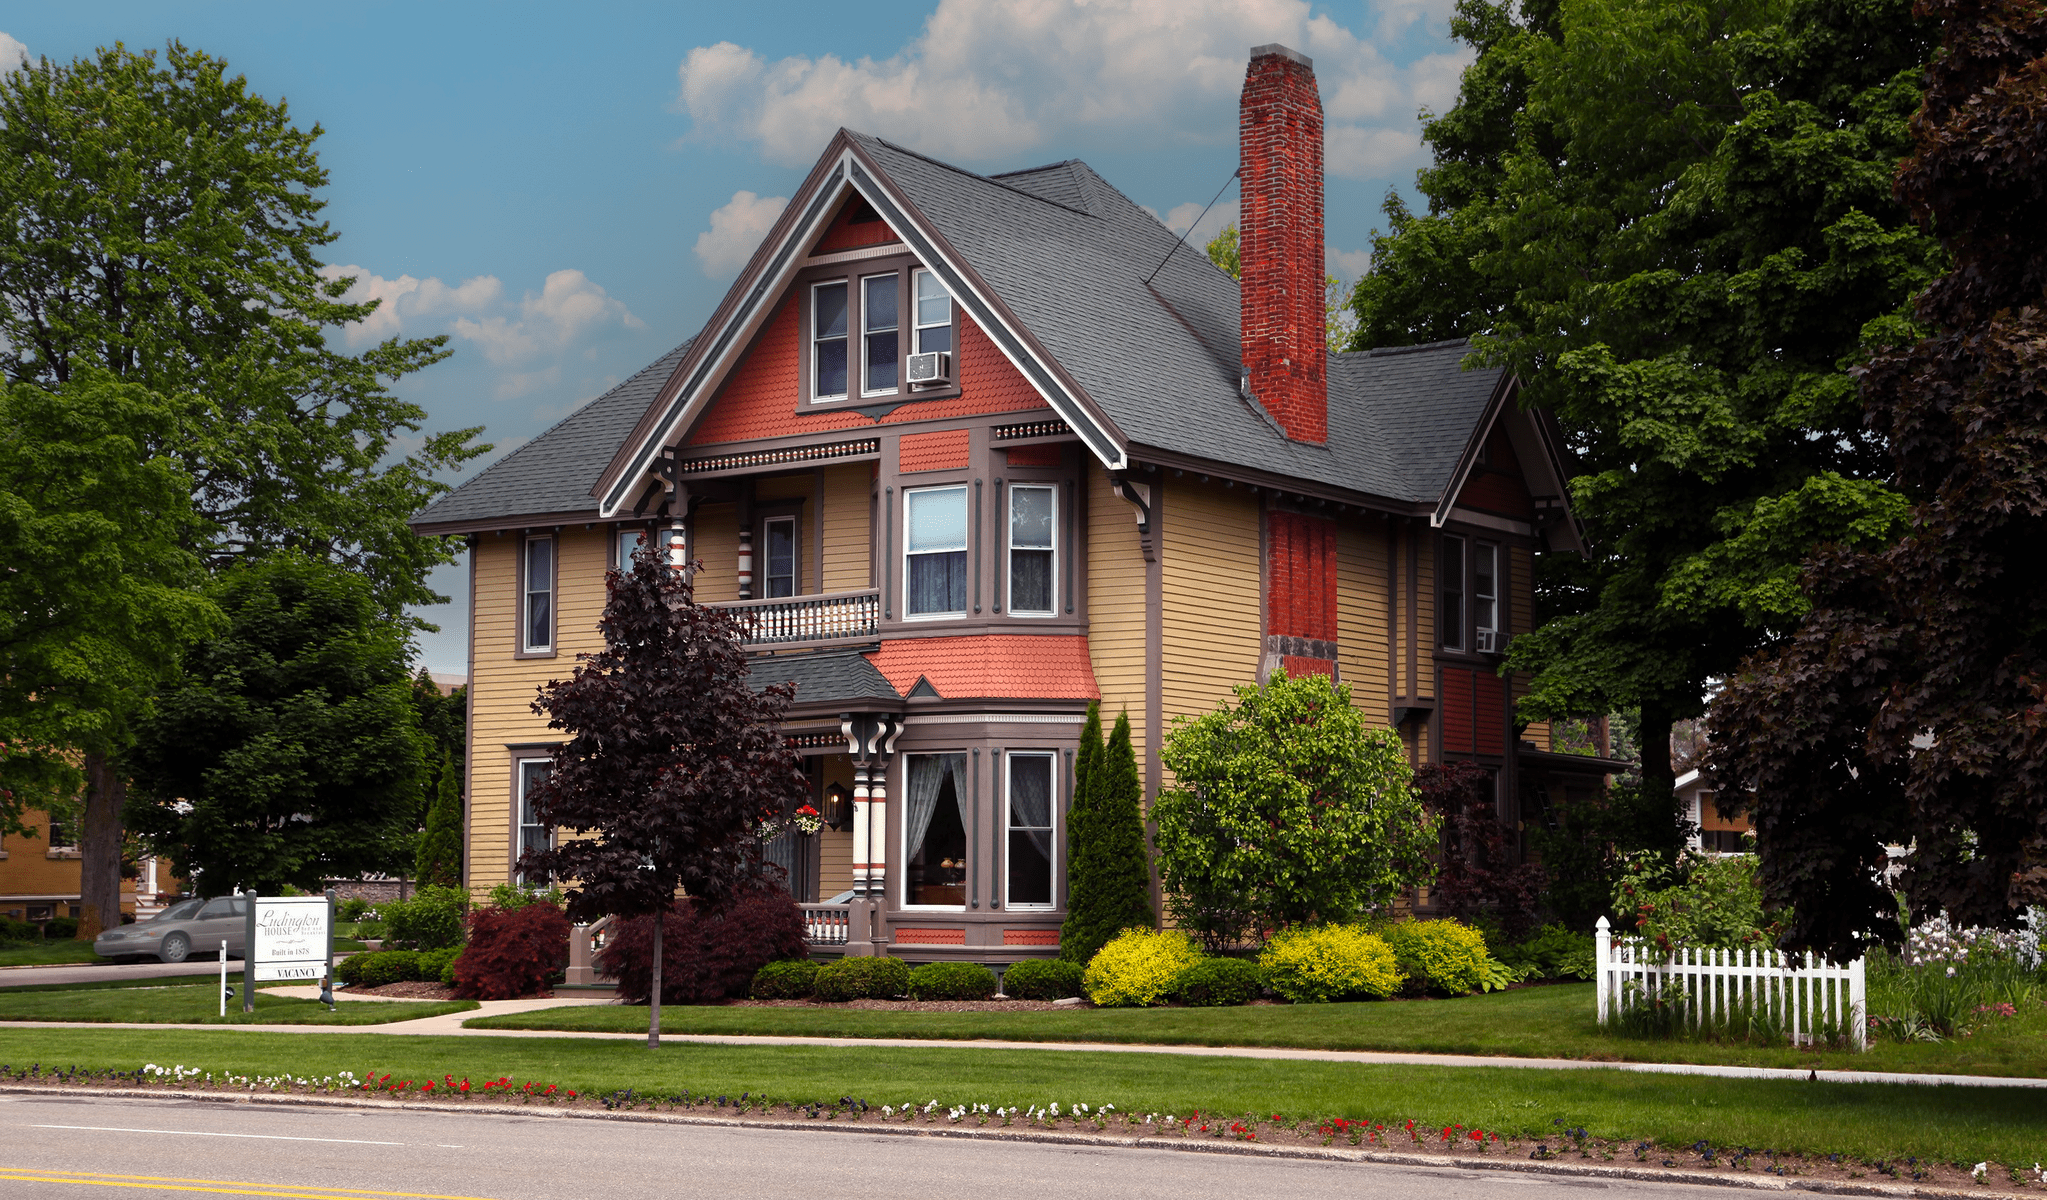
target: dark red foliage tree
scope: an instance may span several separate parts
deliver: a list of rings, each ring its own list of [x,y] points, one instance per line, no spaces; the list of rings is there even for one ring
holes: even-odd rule
[[[2047,8],[2036,0],[1921,0],[1919,12],[1942,22],[1943,50],[1928,70],[1924,105],[1914,120],[1915,151],[1897,171],[1896,193],[1951,254],[1951,267],[1916,302],[1923,338],[1878,352],[1861,381],[1868,425],[1888,442],[1899,486],[1915,502],[1909,535],[1880,553],[1825,547],[1806,566],[1811,612],[1775,646],[1753,658],[1714,702],[1706,767],[1720,797],[1751,795],[1768,905],[1795,910],[1783,943],[1849,957],[1885,924],[1893,901],[1875,878],[1889,844],[1917,844],[1900,884],[1917,913],[1944,909],[1960,923],[2012,925],[2025,904],[2047,901],[2047,567],[2047,210]]]
[[[608,602],[599,624],[607,649],[584,660],[569,680],[545,684],[533,708],[570,737],[555,750],[552,774],[532,795],[539,822],[572,833],[555,847],[523,854],[519,870],[560,880],[567,890],[569,917],[587,921],[603,915],[654,917],[649,1047],[658,1047],[662,921],[680,891],[693,897],[698,914],[715,913],[764,884],[758,826],[808,798],[808,782],[779,726],[794,689],[788,684],[753,690],[738,625],[728,613],[694,603],[689,572],[667,565],[664,551],[649,543],[634,555],[631,569],[608,575]]]
[[[1494,778],[1491,772],[1469,761],[1452,761],[1423,766],[1414,774],[1414,789],[1430,811],[1443,817],[1443,841],[1440,865],[1431,893],[1452,916],[1467,920],[1489,916],[1512,938],[1524,938],[1537,922],[1546,875],[1541,864],[1522,863],[1503,823],[1498,818],[1493,798]]]
[[[471,919],[468,940],[454,966],[456,997],[465,999],[500,1000],[532,995],[546,989],[553,974],[567,964],[571,926],[561,909],[550,903],[538,901],[516,908],[489,907],[475,912]]]
[[[809,949],[800,911],[787,892],[777,889],[741,897],[722,912],[698,917],[690,900],[678,900],[662,921],[669,930],[660,987],[663,1002],[683,1004],[704,1003],[748,994],[755,974],[767,962],[804,957]],[[617,924],[597,958],[599,972],[616,980],[620,997],[628,1002],[651,1001],[654,917],[640,916]]]

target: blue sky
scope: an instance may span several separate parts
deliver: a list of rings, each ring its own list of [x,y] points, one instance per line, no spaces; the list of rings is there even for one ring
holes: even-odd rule
[[[1387,188],[1409,190],[1422,154],[1415,111],[1448,108],[1467,54],[1447,37],[1448,0],[1315,4],[1289,0],[927,0],[921,3],[667,5],[132,3],[100,1],[0,9],[0,54],[73,58],[117,39],[138,50],[176,39],[225,59],[263,96],[287,98],[299,123],[322,125],[329,219],[342,236],[327,251],[331,268],[385,303],[372,320],[339,336],[360,346],[391,335],[450,334],[454,357],[398,385],[431,413],[431,429],[478,425],[503,454],[694,333],[836,127],[850,125],[982,172],[1082,157],[1134,199],[1182,229],[1236,167],[1235,103],[1249,46],[1276,40],[1314,57],[1328,121],[1327,237],[1332,271],[1355,278]],[[422,611],[443,630],[421,638],[422,660],[435,671],[465,672],[464,573],[451,567],[433,581],[452,603]],[[1194,236],[1205,237],[1234,214],[1234,187]]]

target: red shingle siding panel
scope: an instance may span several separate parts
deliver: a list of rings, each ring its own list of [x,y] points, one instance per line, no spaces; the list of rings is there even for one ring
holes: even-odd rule
[[[907,694],[922,676],[944,698],[1034,698],[1087,700],[1100,698],[1084,636],[992,635],[887,640],[870,658],[896,691]]]
[[[1486,512],[1531,519],[1534,514],[1533,504],[1522,481],[1517,477],[1501,471],[1481,468],[1470,477],[1458,497],[1458,505]]]
[[[1336,528],[1333,520],[1276,510],[1268,512],[1268,634],[1309,638],[1330,642],[1338,642],[1337,599]]]
[[[965,932],[964,928],[944,929],[923,929],[898,927],[892,932],[893,941],[900,945],[965,945]]]
[[[1266,54],[1250,61],[1240,102],[1242,360],[1254,393],[1293,439],[1320,444],[1328,442],[1327,362],[1324,293],[1323,118],[1314,72],[1307,64],[1279,54]]]
[[[1507,681],[1490,672],[1479,672],[1474,677],[1474,713],[1477,753],[1502,756],[1505,752],[1506,700]]]
[[[871,209],[862,199],[854,198],[849,201],[816,245],[813,253],[825,253],[901,241],[899,237],[886,221],[877,219],[863,222],[851,222],[848,218],[858,212],[872,213]]]
[[[1004,929],[1002,943],[1006,946],[1058,946],[1060,939],[1059,931],[1054,929]]]
[[[969,432],[965,430],[945,430],[916,434],[905,434],[900,441],[899,469],[902,473],[965,468],[969,460]]]
[[[1063,448],[1057,444],[1043,445],[1012,448],[1006,452],[1006,462],[1010,467],[1031,466],[1057,467],[1063,463]]]
[[[1455,755],[1503,755],[1506,749],[1507,681],[1488,670],[1446,666],[1442,671],[1440,697],[1444,753]]]
[[[1439,698],[1444,753],[1466,756],[1475,753],[1472,673],[1464,669],[1451,668],[1443,670]]]

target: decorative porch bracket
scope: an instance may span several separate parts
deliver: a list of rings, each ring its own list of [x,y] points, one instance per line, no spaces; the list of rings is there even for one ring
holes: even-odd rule
[[[882,912],[887,877],[886,816],[888,764],[904,725],[901,715],[885,713],[841,713],[841,727],[854,765],[852,870],[853,876],[852,916],[845,946],[848,956],[886,953],[888,938],[884,930]]]

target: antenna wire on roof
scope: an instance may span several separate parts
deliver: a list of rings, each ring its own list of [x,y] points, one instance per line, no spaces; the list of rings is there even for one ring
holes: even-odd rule
[[[1220,198],[1231,182],[1239,178],[1241,167],[1232,173],[1208,204],[1169,250],[1167,254],[1143,282],[1147,286],[1185,241],[1206,214]]]

